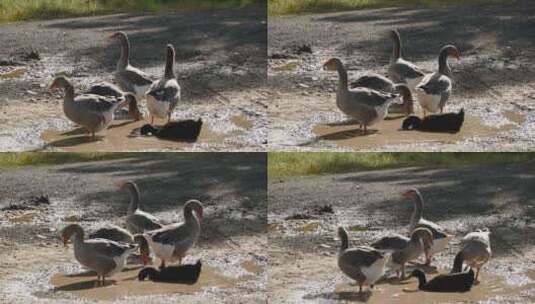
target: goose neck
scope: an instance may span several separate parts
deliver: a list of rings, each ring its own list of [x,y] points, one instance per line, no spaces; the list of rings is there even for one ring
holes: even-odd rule
[[[126,37],[122,36],[121,35],[120,41],[121,47],[121,51],[119,60],[117,64],[117,69],[124,70],[129,64],[130,45],[129,41]]]
[[[439,71],[441,74],[448,75],[448,77],[451,73],[451,69],[447,61],[448,55],[448,54],[447,50],[443,50],[439,55],[439,60],[438,58],[439,64]]]
[[[414,209],[412,214],[411,217],[411,230],[413,230],[418,222],[418,221],[422,219],[423,215],[423,198],[422,198],[420,193],[417,193],[413,200],[414,205]]]
[[[130,196],[130,202],[128,211],[128,215],[132,215],[135,211],[139,209],[140,205],[140,194],[138,189],[135,185],[131,183],[124,184],[127,188]]]
[[[393,44],[393,48],[391,56],[390,61],[391,64],[395,62],[400,58],[401,58],[401,40],[399,35],[397,32],[393,32],[392,36]]]

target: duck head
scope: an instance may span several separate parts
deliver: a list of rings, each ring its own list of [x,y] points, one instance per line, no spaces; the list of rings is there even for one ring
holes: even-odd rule
[[[402,123],[402,130],[416,130],[420,128],[422,121],[419,117],[415,116],[410,116],[406,118],[405,118]]]
[[[149,279],[153,278],[157,276],[159,272],[155,269],[151,267],[146,267],[148,268],[143,268],[138,274],[138,279],[139,281],[143,281],[148,277]]]
[[[158,129],[149,124],[144,124],[140,129],[140,134],[146,136],[151,136],[155,135],[158,131]]]

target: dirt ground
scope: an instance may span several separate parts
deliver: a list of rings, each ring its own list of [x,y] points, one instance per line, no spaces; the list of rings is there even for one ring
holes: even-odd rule
[[[126,14],[47,21],[16,23],[0,26],[0,73],[17,70],[23,72],[15,77],[0,78],[0,123],[4,126],[0,134],[0,149],[4,151],[16,151],[41,149],[59,151],[115,150],[123,151],[200,150],[206,151],[235,150],[261,150],[267,145],[266,62],[266,8],[261,6],[249,6],[245,8],[162,14]],[[201,117],[205,123],[203,127],[215,135],[209,140],[202,140],[195,144],[171,146],[164,144],[153,143],[148,147],[124,136],[119,132],[123,142],[119,142],[115,139],[106,141],[106,137],[112,137],[117,130],[113,128],[102,132],[105,148],[94,145],[80,146],[78,141],[45,140],[42,135],[45,131],[59,133],[75,128],[65,117],[62,108],[62,93],[50,93],[47,89],[55,74],[63,73],[70,77],[77,92],[93,83],[103,81],[113,81],[113,73],[119,54],[119,44],[106,38],[117,30],[126,31],[132,44],[131,63],[149,73],[158,76],[162,76],[165,60],[165,45],[172,42],[177,52],[177,63],[175,67],[182,90],[182,101],[175,111],[173,119],[196,118]],[[145,101],[140,101],[141,110],[146,112]],[[37,52],[39,59],[35,59],[33,51]]]
[[[196,155],[184,153],[171,155],[145,153],[132,155],[117,160],[4,170],[0,174],[0,303],[87,303],[99,299],[112,300],[116,303],[159,303],[177,302],[198,303],[218,302],[235,303],[265,303],[267,278],[266,189],[266,155],[242,153],[238,155],[205,153]],[[168,222],[175,222],[182,219],[182,205],[187,199],[196,198],[204,202],[205,212],[200,241],[191,251],[185,262],[193,263],[200,258],[204,264],[198,284],[190,286],[136,281],[139,265],[127,265],[126,270],[110,278],[116,284],[94,289],[95,277],[86,274],[73,257],[72,247],[64,249],[58,238],[58,229],[68,223],[76,222],[90,230],[111,223],[123,226],[129,199],[127,194],[118,191],[114,183],[128,179],[136,181],[141,191],[143,208]],[[50,204],[43,203],[33,198],[48,195]]]
[[[275,303],[332,303],[337,302],[403,303],[533,303],[535,299],[535,215],[534,162],[506,165],[474,165],[456,168],[429,168],[417,167],[287,179],[269,181],[268,189],[269,280],[268,287],[269,301]],[[438,271],[443,272],[451,268],[460,240],[467,233],[483,227],[490,228],[493,257],[482,270],[482,282],[466,294],[447,294],[403,291],[417,289],[416,279],[401,282],[391,277],[378,283],[370,294],[358,295],[358,288],[339,271],[336,260],[340,242],[336,234],[336,227],[343,226],[349,231],[350,245],[365,245],[391,232],[406,234],[413,203],[400,197],[400,193],[410,187],[419,187],[425,201],[424,217],[436,222],[456,235],[447,250],[437,255],[433,263],[437,268],[424,268],[431,276]]]
[[[535,67],[534,63],[535,5],[534,1],[521,0],[509,5],[469,5],[454,7],[431,8],[419,6],[269,18],[268,33],[268,83],[272,89],[270,93],[269,122],[270,126],[269,141],[271,150],[327,150],[452,151],[520,151],[534,149],[535,117],[533,105],[535,98]],[[461,52],[461,61],[449,60],[453,70],[453,92],[446,106],[447,112],[465,109],[468,123],[460,134],[449,136],[423,135],[418,132],[400,132],[401,118],[394,118],[371,128],[375,131],[367,137],[355,131],[359,126],[334,127],[329,124],[346,120],[335,104],[336,73],[323,71],[322,64],[331,57],[339,57],[348,69],[350,80],[371,72],[385,75],[393,44],[385,34],[390,29],[398,29],[402,39],[404,59],[413,61],[427,71],[436,71],[438,64],[437,59],[440,48],[447,44],[455,44]],[[416,113],[421,114],[417,107]]]

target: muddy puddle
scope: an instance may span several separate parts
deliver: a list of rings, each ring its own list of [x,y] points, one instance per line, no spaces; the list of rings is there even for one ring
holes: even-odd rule
[[[262,267],[252,261],[245,261],[241,265],[250,275],[235,277],[225,276],[220,269],[203,264],[201,273],[197,282],[191,285],[185,284],[153,282],[149,280],[139,281],[137,276],[142,267],[128,267],[120,273],[116,274],[107,280],[106,286],[100,287],[95,287],[96,277],[93,272],[88,272],[76,274],[69,274],[57,273],[51,277],[50,282],[54,287],[53,293],[64,292],[69,293],[77,297],[92,300],[115,300],[133,296],[176,294],[193,294],[206,289],[218,288],[222,289],[235,287],[238,283],[246,281],[253,278],[257,274],[263,271]]]
[[[86,132],[83,128],[78,128],[68,131],[61,131],[49,129],[44,131],[41,136],[48,146],[70,152],[103,151],[156,150],[181,149],[192,147],[196,143],[222,143],[229,134],[224,134],[212,131],[208,124],[204,124],[196,142],[192,143],[180,141],[162,140],[152,136],[140,136],[137,130],[147,123],[146,121],[116,120],[108,129],[97,134],[97,140],[91,140]],[[241,129],[249,130],[253,127],[253,123],[241,116],[234,116],[229,120]],[[164,120],[159,120],[154,123],[160,125],[164,124]]]
[[[320,299],[361,302],[382,304],[383,303],[398,303],[402,304],[425,303],[473,303],[503,298],[509,299],[520,296],[522,293],[535,288],[535,282],[531,281],[534,274],[520,275],[526,278],[527,282],[514,285],[510,285],[503,277],[492,274],[481,272],[480,277],[481,284],[472,286],[471,291],[463,293],[443,293],[419,291],[417,287],[418,283],[417,278],[412,278],[404,281],[400,281],[395,278],[379,281],[371,292],[366,288],[362,294],[358,294],[358,285],[353,286],[348,283],[340,283],[335,285],[334,291],[329,293],[311,294],[305,295],[303,299],[316,300]],[[426,274],[428,280],[432,278],[435,274]]]
[[[391,145],[432,142],[450,143],[454,143],[474,137],[490,137],[504,131],[508,131],[514,129],[517,125],[511,123],[495,127],[486,126],[478,117],[466,115],[462,130],[455,134],[412,131],[401,131],[401,125],[404,117],[399,115],[393,115],[388,117],[380,123],[369,128],[366,136],[359,128],[358,124],[340,123],[318,124],[312,127],[312,131],[316,136],[315,140],[301,145],[307,145],[320,140],[328,141],[341,147],[356,148],[371,148]],[[522,115],[509,112],[503,114],[516,124],[521,124],[525,118]]]

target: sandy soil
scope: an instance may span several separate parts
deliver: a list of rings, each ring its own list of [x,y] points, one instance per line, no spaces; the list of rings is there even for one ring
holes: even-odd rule
[[[454,169],[417,167],[411,168],[374,171],[270,181],[268,187],[269,204],[268,217],[269,253],[269,275],[268,292],[270,301],[277,303],[318,303],[351,302],[386,303],[449,303],[453,302],[474,303],[532,303],[535,299],[535,244],[534,233],[535,191],[532,186],[535,179],[533,162],[509,165],[468,166]],[[401,198],[400,193],[410,187],[419,187],[426,202],[424,216],[428,219],[436,222],[456,235],[447,250],[436,256],[433,264],[438,268],[424,268],[430,276],[450,269],[461,238],[467,233],[483,227],[490,228],[493,257],[483,269],[482,283],[468,293],[450,295],[403,291],[416,289],[416,279],[401,282],[392,278],[383,280],[369,293],[358,295],[358,288],[338,270],[336,259],[340,242],[336,234],[336,227],[341,226],[348,228],[351,245],[363,245],[391,232],[406,234],[412,207],[411,202]]]
[[[267,278],[266,191],[265,155],[241,153],[237,155],[223,154],[191,154],[170,155],[142,153],[129,156],[119,160],[6,170],[0,174],[0,277],[0,303],[85,303],[97,300],[108,300],[118,303],[164,303],[170,300],[191,303],[223,302],[230,303],[265,303]],[[95,276],[89,274],[76,262],[71,248],[66,250],[59,242],[58,231],[65,224],[75,222],[90,230],[109,223],[123,225],[128,199],[127,194],[117,191],[115,182],[133,178],[140,187],[144,209],[169,222],[181,220],[182,203],[191,198],[201,199],[205,206],[205,214],[200,241],[186,259],[185,263],[195,263],[198,258],[204,263],[199,281],[194,286],[137,281],[138,265],[128,265],[125,271],[110,278],[112,284],[98,288],[94,287]],[[37,204],[30,198],[48,194],[50,204]],[[28,206],[17,210],[13,206]],[[10,210],[1,210],[11,206]]]
[[[533,149],[535,130],[533,104],[535,93],[534,41],[530,38],[535,34],[534,3],[522,0],[510,5],[485,5],[442,8],[410,7],[270,18],[268,28],[268,81],[271,88],[269,114],[270,131],[269,136],[270,150],[327,150],[450,151],[516,151]],[[462,58],[460,62],[452,60],[454,87],[446,108],[448,112],[464,108],[467,114],[480,120],[485,127],[494,129],[490,134],[484,131],[446,138],[439,136],[431,140],[398,132],[394,137],[382,125],[374,126],[370,141],[377,141],[373,146],[362,144],[362,139],[353,132],[341,144],[338,139],[324,138],[314,130],[319,125],[344,121],[346,117],[336,108],[335,100],[336,73],[322,71],[322,64],[331,57],[339,57],[348,68],[350,80],[371,72],[385,75],[392,46],[385,33],[395,27],[401,32],[404,57],[428,71],[436,71],[438,52],[443,45],[451,43],[459,48]],[[511,112],[522,119],[512,119],[506,112]],[[331,129],[326,134],[337,134],[340,129]],[[395,122],[400,128],[401,118]],[[359,128],[353,124],[352,130]],[[395,140],[402,137],[404,141]]]
[[[10,24],[1,26],[0,47],[0,73],[16,70],[22,70],[14,77],[0,78],[0,121],[4,127],[0,134],[0,150],[14,151],[39,149],[56,150],[84,150],[75,143],[66,147],[55,146],[41,137],[44,131],[66,132],[75,128],[64,116],[62,109],[62,94],[46,91],[55,74],[62,73],[70,77],[77,91],[87,88],[90,84],[101,81],[113,81],[113,73],[119,54],[118,45],[107,39],[110,33],[119,30],[128,32],[132,46],[131,63],[154,75],[162,75],[165,58],[164,46],[171,42],[177,50],[176,70],[182,90],[182,102],[173,113],[173,119],[202,117],[206,127],[225,140],[204,142],[193,145],[178,145],[174,147],[137,147],[135,143],[119,145],[110,150],[130,151],[147,150],[206,150],[210,151],[227,150],[261,150],[267,145],[266,62],[266,8],[251,6],[247,8],[164,14],[123,14],[106,16]],[[250,122],[251,128],[245,128],[231,118],[239,117]],[[41,56],[39,60],[28,58],[33,50]],[[145,102],[140,100],[140,106],[146,114]],[[101,135],[113,134],[116,130],[111,129]]]

